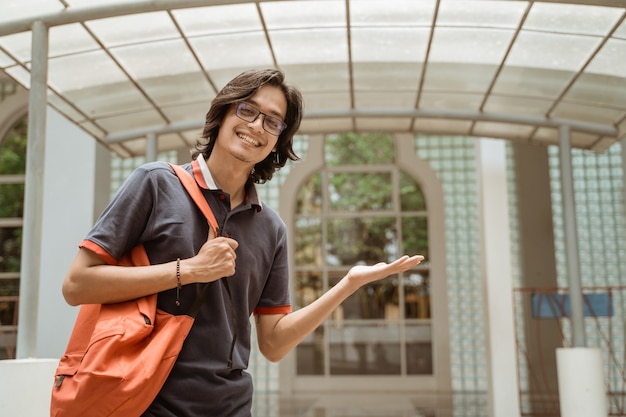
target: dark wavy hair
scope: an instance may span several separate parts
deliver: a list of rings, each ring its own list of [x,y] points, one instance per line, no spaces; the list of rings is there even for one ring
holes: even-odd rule
[[[286,83],[284,73],[276,69],[262,69],[260,70],[250,70],[242,73],[226,84],[212,101],[211,106],[207,114],[202,136],[198,139],[192,151],[193,160],[201,154],[205,159],[211,154],[223,120],[233,104],[250,98],[255,95],[259,88],[265,85],[277,86],[284,93],[287,103],[287,110],[285,118],[286,128],[279,136],[276,147],[278,151],[270,153],[266,159],[256,164],[250,176],[255,183],[264,183],[272,178],[274,172],[283,167],[288,159],[295,161],[300,159],[293,150],[293,137],[299,129],[303,111],[303,102],[301,94],[296,88]]]

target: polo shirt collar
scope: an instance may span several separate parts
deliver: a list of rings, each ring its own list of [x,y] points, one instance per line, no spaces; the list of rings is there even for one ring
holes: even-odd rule
[[[216,190],[220,189],[213,177],[204,158],[200,155],[191,163],[194,176],[200,187],[209,190]],[[246,199],[251,205],[256,205],[262,210],[262,202],[255,185],[251,180],[246,185]]]

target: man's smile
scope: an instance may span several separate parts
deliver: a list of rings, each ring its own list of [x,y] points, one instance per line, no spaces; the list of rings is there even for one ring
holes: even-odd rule
[[[245,142],[255,147],[260,146],[259,142],[247,135],[242,133],[237,133],[237,136]]]

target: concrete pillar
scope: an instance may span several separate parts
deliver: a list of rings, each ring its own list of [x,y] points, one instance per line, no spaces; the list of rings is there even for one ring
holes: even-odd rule
[[[506,162],[506,149],[504,140],[480,139],[477,144],[478,154],[478,172],[482,247],[483,283],[485,307],[488,374],[488,400],[490,417],[520,417],[519,388],[516,355],[515,335],[512,296],[512,280]]]

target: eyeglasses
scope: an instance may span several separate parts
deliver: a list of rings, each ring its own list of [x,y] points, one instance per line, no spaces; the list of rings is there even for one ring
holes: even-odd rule
[[[257,120],[260,114],[264,116],[262,126],[265,131],[275,136],[279,136],[287,126],[285,122],[279,118],[264,113],[251,104],[244,102],[237,103],[236,112],[237,117],[247,122],[251,123]]]

